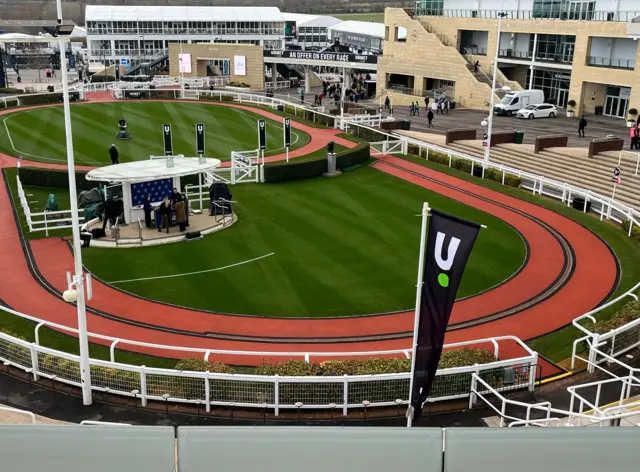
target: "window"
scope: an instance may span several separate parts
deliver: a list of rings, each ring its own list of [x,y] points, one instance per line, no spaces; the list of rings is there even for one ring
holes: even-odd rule
[[[517,97],[513,98],[513,99],[510,104],[513,105],[515,105],[519,103],[519,99],[520,98]]]
[[[535,56],[536,60],[566,63],[572,63],[575,46],[575,36],[563,35],[558,35],[538,34],[537,50]],[[533,37],[530,38],[530,48],[533,49]]]
[[[418,5],[417,12],[420,16],[421,15],[442,16],[444,8],[444,0],[421,0]]]

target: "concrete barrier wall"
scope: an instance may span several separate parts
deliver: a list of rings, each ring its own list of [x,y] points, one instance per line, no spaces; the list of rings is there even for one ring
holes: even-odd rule
[[[590,142],[588,156],[590,158],[599,153],[609,151],[622,151],[624,144],[624,139],[604,139],[600,140],[594,140]]]
[[[450,144],[456,141],[467,140],[476,140],[476,129],[451,129],[446,131],[446,145]]]
[[[501,144],[506,144],[514,142],[514,131],[510,132],[493,132],[491,138],[491,147]]]
[[[568,147],[568,136],[552,135],[546,135],[544,136],[538,136],[536,139],[534,149],[534,153],[538,153],[547,148],[556,147]]]

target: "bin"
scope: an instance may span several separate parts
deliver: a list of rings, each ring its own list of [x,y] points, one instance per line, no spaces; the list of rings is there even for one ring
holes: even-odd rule
[[[277,105],[277,110],[280,112],[284,112],[284,105]]]
[[[520,130],[516,130],[514,133],[514,143],[517,144],[523,144],[524,136],[524,131]]]
[[[410,130],[411,122],[410,120],[404,120],[403,123],[402,129],[405,130]]]
[[[456,102],[453,100],[452,99],[449,103],[449,109],[454,110],[456,106]]]

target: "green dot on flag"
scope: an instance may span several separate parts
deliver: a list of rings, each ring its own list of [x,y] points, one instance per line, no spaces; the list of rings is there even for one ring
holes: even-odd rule
[[[446,274],[442,273],[438,275],[438,280],[439,284],[443,287],[448,287],[449,283],[449,278]]]

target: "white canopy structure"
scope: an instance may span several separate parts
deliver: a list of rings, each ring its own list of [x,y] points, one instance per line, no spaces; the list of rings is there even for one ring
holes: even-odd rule
[[[209,6],[200,7],[192,6],[141,6],[119,5],[87,5],[85,11],[85,18],[86,22],[95,21],[208,21],[222,22],[226,21],[233,22],[283,22],[284,18],[278,7],[231,7]]]
[[[144,213],[142,207],[141,195],[152,194],[152,203],[159,203],[165,195],[159,189],[169,190],[173,188],[180,188],[180,177],[210,172],[220,166],[221,160],[212,158],[192,158],[177,156],[153,158],[149,160],[129,162],[101,167],[90,171],[86,176],[86,180],[122,184],[122,197],[125,223],[129,223],[144,219]]]
[[[108,182],[134,183],[169,178],[173,178],[196,174],[212,170],[220,166],[221,162],[219,159],[208,158],[204,158],[202,163],[196,158],[173,157],[173,166],[169,167],[167,159],[155,159],[130,162],[102,167],[92,170],[86,175],[86,180]]]

